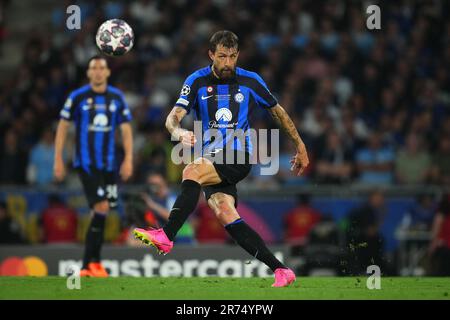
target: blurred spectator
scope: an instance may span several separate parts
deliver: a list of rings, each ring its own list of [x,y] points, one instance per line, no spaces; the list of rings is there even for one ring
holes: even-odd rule
[[[441,136],[439,143],[439,148],[437,152],[433,158],[433,163],[432,176],[433,182],[444,185],[450,185],[450,136]]]
[[[436,215],[433,221],[432,236],[429,248],[429,253],[431,257],[431,266],[432,268],[431,275],[436,276],[450,276],[450,194],[444,194]]]
[[[165,128],[157,127],[153,127],[152,129],[147,131],[145,143],[142,146],[137,155],[137,170],[140,172],[142,177],[147,177],[150,172],[157,172],[167,179],[170,175],[168,171],[169,166],[168,163],[172,163],[171,158],[171,149],[172,145],[165,132]],[[147,181],[136,181],[144,184]],[[177,178],[177,183],[180,181]]]
[[[159,11],[158,12],[158,7],[157,2],[148,0],[142,0],[138,1],[134,1],[130,7],[130,12],[131,16],[144,26],[146,27],[154,25],[161,19],[161,15]]]
[[[385,200],[384,193],[379,190],[375,190],[370,194],[367,202],[361,206],[351,210],[348,215],[348,225],[346,234],[348,255],[348,270],[353,274],[360,274],[366,272],[366,268],[370,265],[378,265],[383,270],[384,260],[383,262],[384,246],[384,241],[380,232],[380,228],[385,214]]]
[[[9,129],[4,136],[3,145],[0,151],[0,184],[25,184],[25,175],[27,163],[27,153],[23,150],[19,140],[18,136],[13,129]]]
[[[53,172],[54,150],[54,134],[52,128],[46,128],[43,132],[40,141],[31,149],[27,172],[27,179],[30,184],[36,184],[39,186],[44,186],[50,184],[53,180]]]
[[[317,157],[316,172],[316,179],[318,183],[332,184],[336,184],[348,182],[351,180],[353,171],[353,154],[345,145],[336,131],[330,131],[326,137],[326,145]]]
[[[148,209],[146,215],[152,214],[161,219],[163,223],[169,220],[170,212],[176,199],[176,195],[172,194],[170,191],[166,181],[162,175],[158,173],[150,173],[147,178],[147,191],[140,194]],[[175,241],[178,243],[194,243],[194,231],[189,221],[186,221],[177,234]]]
[[[416,201],[407,212],[401,224],[401,227],[406,229],[421,230],[430,230],[433,219],[436,209],[436,205],[432,194],[424,193],[417,196]]]
[[[63,200],[56,194],[50,194],[48,198],[48,207],[42,212],[40,220],[42,242],[50,244],[59,243],[73,243],[77,242],[77,229],[78,217],[76,212],[65,204]]]
[[[359,173],[359,182],[366,184],[389,184],[393,182],[393,175],[392,171],[394,158],[394,153],[389,149],[383,146],[380,133],[375,132],[370,135],[367,147],[363,148],[357,152],[356,157],[357,166]]]
[[[20,225],[10,216],[7,206],[5,202],[1,201],[0,204],[0,244],[19,244],[24,243]]]
[[[360,147],[364,142],[367,138],[369,134],[369,130],[366,124],[361,118],[355,117],[352,111],[345,107],[342,111],[342,127],[337,129],[342,137],[342,142],[346,145],[344,146],[354,154]]]
[[[423,147],[423,141],[416,133],[411,133],[407,136],[405,146],[398,152],[395,163],[396,175],[397,181],[402,184],[422,184],[426,182],[429,175],[431,164],[431,158],[427,151]]]
[[[297,205],[287,213],[284,216],[284,240],[288,243],[294,245],[304,245],[311,230],[317,223],[321,220],[322,214],[310,205],[310,196],[307,194],[299,194],[297,197]]]

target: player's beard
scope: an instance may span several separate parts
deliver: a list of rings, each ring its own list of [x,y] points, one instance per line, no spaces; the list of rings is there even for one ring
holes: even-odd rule
[[[217,75],[220,79],[226,79],[233,78],[235,75],[235,68],[223,68],[219,70],[215,67],[214,66],[214,70]]]

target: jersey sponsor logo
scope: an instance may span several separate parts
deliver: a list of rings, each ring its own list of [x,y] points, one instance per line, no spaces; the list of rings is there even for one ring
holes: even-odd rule
[[[213,95],[205,96],[202,95],[201,98],[203,100],[209,99],[209,98],[213,97]]]
[[[183,98],[179,98],[177,101],[177,104],[181,104],[182,105],[187,106],[189,105],[189,101]]]
[[[182,96],[186,96],[190,93],[191,89],[189,85],[185,84],[184,84],[181,90],[181,91],[180,95]]]
[[[94,117],[93,121],[93,124],[96,126],[100,126],[104,127],[108,125],[108,119],[106,115],[104,114],[98,114]]]
[[[93,120],[93,124],[89,126],[89,130],[92,131],[97,131],[106,132],[111,130],[113,128],[110,126],[108,126],[108,117],[104,114],[97,114],[94,118]]]
[[[228,122],[232,120],[232,115],[231,111],[227,108],[220,108],[220,109],[216,111],[215,116],[216,120],[219,121],[224,121]]]
[[[238,122],[219,123],[217,121],[213,120],[209,121],[208,125],[210,129],[235,129],[238,124]]]
[[[234,98],[237,103],[241,103],[243,102],[245,97],[244,96],[240,91],[239,93],[237,93],[234,97]]]

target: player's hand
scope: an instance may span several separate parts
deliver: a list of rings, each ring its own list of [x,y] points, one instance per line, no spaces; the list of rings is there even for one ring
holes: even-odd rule
[[[193,147],[194,145],[197,141],[195,136],[193,132],[192,131],[184,130],[184,131],[180,133],[179,139],[183,145]]]
[[[54,176],[57,182],[61,182],[64,178],[66,174],[65,166],[63,161],[61,160],[63,159],[56,159],[55,161],[53,170]]]
[[[120,175],[123,181],[126,181],[132,176],[133,172],[133,168],[132,161],[126,160],[124,160],[120,168]]]
[[[293,172],[298,176],[300,176],[303,172],[305,168],[309,165],[309,160],[305,146],[304,145],[297,149],[297,151],[296,155],[292,158],[290,162],[292,166],[291,167],[291,171],[295,171]]]

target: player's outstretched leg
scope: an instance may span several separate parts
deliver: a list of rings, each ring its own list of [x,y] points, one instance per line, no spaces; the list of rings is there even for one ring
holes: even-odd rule
[[[275,281],[272,287],[282,287],[287,286],[294,282],[296,278],[294,272],[279,261],[267,247],[262,239],[244,220],[240,218],[234,206],[234,198],[230,195],[218,192],[212,195],[208,201],[208,203],[215,213],[220,222],[225,226],[225,228],[232,238],[245,250],[250,254],[268,266],[275,273]]]
[[[163,228],[159,229],[153,229],[147,230],[139,228],[134,229],[134,233],[135,237],[144,243],[155,247],[159,253],[166,254],[170,252],[173,246],[173,241],[177,233],[192,212],[193,212],[197,205],[201,189],[201,185],[206,184],[212,184],[219,183],[220,179],[215,171],[212,163],[208,159],[201,158],[190,164],[183,170],[183,181],[181,185],[181,192],[177,198],[170,213],[169,220]]]
[[[80,273],[81,276],[104,277],[108,276],[107,272],[100,262],[100,257],[104,236],[104,232],[106,216],[109,210],[109,205],[107,201],[103,201],[94,205],[94,212],[86,235],[84,256],[82,269]]]

